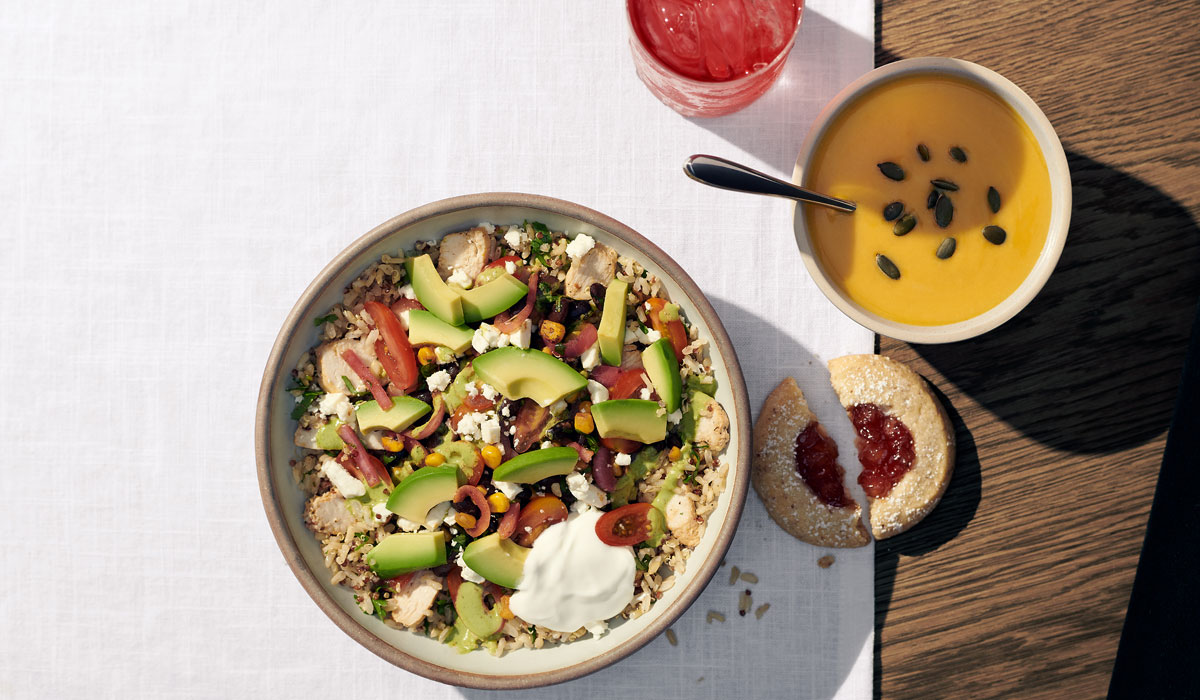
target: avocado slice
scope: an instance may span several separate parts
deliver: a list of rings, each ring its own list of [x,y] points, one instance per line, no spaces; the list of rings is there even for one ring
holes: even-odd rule
[[[693,390],[690,394],[690,402],[688,410],[683,415],[679,426],[681,438],[687,442],[695,442],[699,415],[709,403],[716,400],[708,394],[698,390]]]
[[[406,261],[406,267],[416,296],[423,306],[443,321],[453,326],[462,326],[464,319],[461,299],[457,292],[449,287],[441,278],[429,255],[426,254]]]
[[[598,330],[598,341],[602,360],[606,365],[620,366],[624,344],[626,313],[626,301],[629,290],[629,283],[614,278],[606,289],[601,320]]]
[[[506,272],[491,281],[469,290],[454,290],[460,298],[464,321],[471,323],[477,322],[493,317],[509,308],[527,295],[528,286]]]
[[[699,391],[714,397],[718,387],[718,383],[713,375],[708,374],[706,375],[692,375],[688,377],[686,386],[689,391]]]
[[[657,548],[666,532],[665,513],[667,504],[674,495],[679,480],[692,454],[691,445],[684,445],[680,459],[670,463],[659,491],[652,502],[652,507],[648,514],[651,526],[651,532],[646,543]]]
[[[660,455],[659,451],[652,447],[643,447],[633,458],[631,463],[617,480],[616,487],[609,496],[614,508],[624,506],[636,500],[637,493],[636,484],[640,480],[655,467]]]
[[[473,360],[474,370],[478,377],[495,388],[508,399],[530,398],[543,407],[548,406],[574,392],[585,388],[588,382],[581,374],[562,361],[547,353],[508,346],[487,352]]]
[[[499,609],[495,607],[491,609],[487,608],[484,601],[484,590],[479,584],[464,580],[459,586],[453,602],[455,610],[466,626],[471,632],[482,639],[490,638],[498,632],[503,623]]]
[[[591,410],[597,432],[601,438],[615,437],[633,440],[644,443],[652,443],[660,441],[666,437],[667,425],[666,415],[657,415],[661,409],[657,402],[643,399],[616,399],[593,404]]]
[[[324,450],[342,450],[345,446],[344,442],[337,432],[338,429],[344,422],[337,418],[333,418],[320,427],[317,431],[314,439],[318,448]]]
[[[460,481],[466,483],[474,473],[478,464],[482,459],[479,449],[472,443],[464,441],[453,441],[447,440],[432,450],[446,458],[446,464],[454,466],[460,470]]]
[[[390,578],[415,571],[441,565],[446,563],[445,530],[438,530],[433,532],[423,533],[397,533],[387,536],[366,555],[367,563],[376,574],[383,578]]]
[[[402,481],[392,492],[386,504],[388,510],[414,522],[423,523],[430,509],[436,504],[452,499],[459,486],[459,469],[453,465],[434,467],[423,467]]]
[[[498,532],[470,542],[463,551],[463,562],[474,571],[488,580],[502,586],[515,589],[521,580],[525,560],[532,549],[519,546],[508,539],[501,539]]]
[[[552,476],[564,475],[573,472],[579,459],[579,454],[573,447],[551,447],[531,451],[517,456],[499,465],[494,471],[493,480],[520,483],[533,483]]]
[[[642,359],[643,365],[657,393],[664,403],[667,412],[672,413],[681,407],[681,388],[682,382],[673,347],[668,339],[661,338],[642,351]]]
[[[399,431],[408,427],[418,419],[430,412],[431,408],[428,404],[409,396],[393,397],[393,407],[385,412],[375,400],[365,401],[354,406],[359,429],[362,433],[374,429],[384,429],[394,431]]]
[[[431,345],[448,347],[456,354],[462,354],[471,344],[474,331],[466,327],[450,325],[429,311],[420,309],[414,309],[409,312],[409,327],[408,332],[409,340],[412,345]]]

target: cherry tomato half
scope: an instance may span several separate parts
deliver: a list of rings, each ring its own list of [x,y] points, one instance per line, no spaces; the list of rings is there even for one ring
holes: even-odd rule
[[[521,510],[513,536],[513,541],[521,546],[530,547],[541,533],[549,526],[567,520],[568,510],[565,504],[557,497],[546,495],[531,499]]]
[[[682,362],[683,358],[683,349],[688,345],[687,332],[682,323],[679,319],[663,322],[660,317],[660,313],[667,303],[664,299],[654,297],[647,299],[648,315],[653,329],[658,331],[663,338],[667,338],[673,346],[677,361]]]
[[[404,329],[395,313],[388,307],[378,301],[367,301],[364,306],[382,337],[386,351],[381,353],[377,345],[377,354],[387,373],[390,381],[406,393],[416,388],[419,375],[416,358]]]
[[[650,536],[652,528],[648,513],[653,507],[652,503],[638,503],[626,505],[608,512],[599,518],[595,526],[597,537],[606,544],[613,546],[631,546],[643,542]]]

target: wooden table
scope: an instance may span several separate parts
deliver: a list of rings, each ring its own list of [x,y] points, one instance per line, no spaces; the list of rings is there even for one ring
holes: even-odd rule
[[[1159,1],[982,3],[966,0],[889,0],[877,4],[876,64],[908,57],[943,55],[971,60],[998,71],[1022,87],[1043,109],[1061,136],[1072,172],[1075,205],[1067,247],[1048,286],[1020,316],[980,339],[941,346],[915,346],[880,337],[880,350],[925,374],[952,404],[960,451],[955,475],[943,502],[919,528],[876,546],[876,694],[882,698],[1102,697],[1107,689],[1165,440],[1200,283],[1200,6],[1193,0]]]

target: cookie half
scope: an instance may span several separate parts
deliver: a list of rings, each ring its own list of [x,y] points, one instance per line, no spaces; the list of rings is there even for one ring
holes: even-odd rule
[[[794,537],[818,546],[847,548],[865,546],[869,541],[869,535],[862,521],[861,507],[848,495],[843,484],[844,471],[837,461],[838,448],[817,420],[793,378],[789,377],[781,382],[765,400],[754,427],[754,454],[752,466],[752,483],[772,519],[782,528]]]
[[[951,478],[955,456],[955,439],[947,414],[927,382],[919,375],[901,363],[879,355],[851,355],[830,360],[829,365],[832,385],[855,426],[858,455],[863,468],[857,480],[868,496],[871,532],[879,540],[905,531],[925,517],[939,502]]]

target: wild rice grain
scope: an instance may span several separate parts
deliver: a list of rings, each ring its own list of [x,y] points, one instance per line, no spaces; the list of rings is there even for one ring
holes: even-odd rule
[[[740,579],[752,584],[756,584],[760,581],[754,573],[746,572],[741,574]]]
[[[732,567],[729,581],[729,585],[734,585],[737,581],[739,577],[740,573],[740,569],[736,565]]]
[[[676,635],[673,629],[668,629],[666,632],[666,637],[671,646],[677,646],[678,642]]]
[[[706,623],[711,624],[714,620],[720,622],[725,622],[725,617],[723,614],[713,610],[707,612]]]
[[[755,610],[755,615],[756,619],[761,619],[770,606],[770,603],[764,603]]]
[[[739,615],[744,617],[752,606],[752,598],[748,590],[742,593],[739,600]]]

